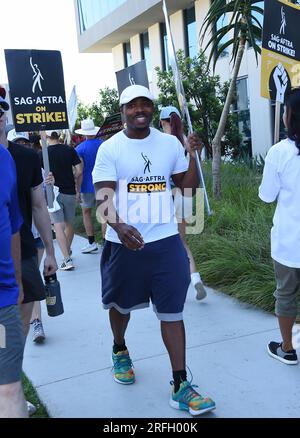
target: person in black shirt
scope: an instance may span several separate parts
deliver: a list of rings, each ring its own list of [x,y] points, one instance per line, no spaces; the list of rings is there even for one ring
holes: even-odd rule
[[[59,195],[57,199],[61,209],[51,214],[51,218],[55,228],[56,238],[64,258],[60,266],[61,270],[71,270],[75,268],[71,257],[71,245],[74,235],[74,229],[73,225],[75,217],[76,199],[80,200],[80,189],[82,177],[82,166],[80,158],[74,148],[64,144],[60,144],[59,140],[60,132],[56,130],[46,131],[47,141],[49,145],[48,149],[50,169],[55,179],[55,185],[59,187]]]
[[[26,337],[29,330],[32,311],[34,302],[44,300],[45,298],[45,291],[43,282],[37,264],[37,253],[33,236],[31,231],[32,223],[32,217],[44,243],[46,252],[46,256],[44,262],[44,275],[51,275],[55,273],[57,269],[57,265],[54,253],[50,219],[46,204],[44,193],[42,186],[43,181],[39,159],[36,152],[23,146],[22,143],[29,142],[29,137],[27,133],[17,133],[13,130],[8,133],[8,150],[11,154],[16,164],[18,195],[20,208],[24,221],[20,231],[21,241],[22,273],[22,280],[24,292],[24,298],[21,308],[21,314]]]

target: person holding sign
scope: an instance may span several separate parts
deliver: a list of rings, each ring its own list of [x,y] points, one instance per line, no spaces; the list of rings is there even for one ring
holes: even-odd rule
[[[187,252],[190,264],[191,282],[196,291],[196,298],[200,300],[204,299],[207,294],[200,275],[197,271],[193,255],[186,241],[186,221],[193,213],[193,198],[183,196],[181,192],[177,191],[174,199],[176,212],[176,216],[178,223],[178,227],[181,239]],[[160,121],[163,131],[168,134],[176,136],[186,151],[185,153],[188,154],[189,146],[185,134],[184,136],[182,119],[177,108],[172,106],[162,108],[160,115]]]
[[[294,365],[298,363],[297,353],[293,345],[292,337],[294,324],[296,320],[298,307],[297,300],[300,287],[300,195],[299,187],[300,175],[300,88],[295,88],[287,95],[283,120],[288,132],[288,138],[274,145],[269,151],[266,158],[262,182],[259,191],[259,197],[265,202],[269,203],[277,201],[277,206],[273,221],[273,227],[271,233],[271,255],[273,259],[277,286],[274,295],[276,299],[275,312],[278,319],[282,337],[282,342],[270,342],[267,347],[268,352],[271,357],[289,365]]]
[[[190,281],[189,263],[186,251],[179,236],[177,222],[174,216],[174,207],[170,182],[171,177],[176,186],[183,190],[187,188],[197,189],[199,182],[194,154],[202,146],[194,134],[189,136],[191,158],[188,166],[182,146],[174,136],[164,134],[150,126],[154,112],[153,97],[148,88],[134,84],[123,91],[120,98],[121,110],[126,129],[105,142],[99,149],[93,173],[96,196],[99,205],[97,213],[108,222],[105,244],[103,249],[101,262],[102,284],[102,297],[104,308],[109,310],[110,322],[114,340],[112,355],[114,378],[116,382],[126,385],[135,383],[135,374],[125,340],[125,334],[130,318],[131,311],[149,306],[150,299],[155,312],[161,323],[162,338],[168,352],[173,372],[173,389],[170,399],[170,405],[174,408],[188,411],[195,416],[212,410],[216,407],[212,399],[201,396],[187,379],[185,331],[183,320],[183,309]]]

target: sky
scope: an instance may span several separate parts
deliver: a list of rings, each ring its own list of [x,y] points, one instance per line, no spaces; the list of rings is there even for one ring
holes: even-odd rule
[[[80,100],[87,104],[97,100],[99,89],[107,86],[116,87],[112,56],[111,54],[80,54],[78,48],[74,4],[74,0],[0,0],[1,7],[1,38],[0,61],[0,84],[8,83],[4,54],[4,49],[26,49],[59,50],[62,54],[67,101],[74,85],[76,85],[77,94]]]

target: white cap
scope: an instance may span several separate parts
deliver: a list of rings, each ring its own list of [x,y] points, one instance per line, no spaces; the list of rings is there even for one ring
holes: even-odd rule
[[[139,97],[144,97],[154,102],[154,98],[149,89],[143,86],[139,85],[132,85],[128,87],[122,92],[122,93],[120,97],[120,105],[122,105],[126,104]]]
[[[59,137],[61,134],[61,130],[53,129],[51,130],[47,130],[45,131],[47,136],[50,137],[52,136],[52,133],[56,133]]]
[[[94,123],[92,119],[87,119],[82,121],[81,122],[81,129],[76,130],[75,133],[80,135],[89,136],[95,136],[98,132],[100,128],[94,125]]]
[[[27,140],[29,143],[29,136],[28,132],[16,132],[15,129],[13,129],[9,131],[7,135],[7,139],[8,141],[13,143],[14,142],[21,139],[23,140]]]
[[[178,115],[181,119],[181,116],[179,110],[175,107],[173,106],[169,106],[167,107],[163,107],[160,114],[160,120],[169,119],[170,119],[172,113],[174,113]]]

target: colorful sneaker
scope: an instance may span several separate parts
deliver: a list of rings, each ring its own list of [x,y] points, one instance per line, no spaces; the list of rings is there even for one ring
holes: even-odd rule
[[[39,319],[35,319],[32,323],[33,327],[33,342],[38,343],[43,343],[45,340],[45,335],[42,323]]]
[[[270,356],[286,364],[291,365],[296,365],[298,364],[298,360],[296,350],[283,351],[282,347],[282,343],[274,342],[270,342],[267,347],[268,352]]]
[[[214,401],[212,399],[203,397],[194,389],[195,385],[191,385],[191,382],[185,381],[180,384],[180,388],[175,394],[173,390],[172,392],[170,400],[170,406],[178,410],[183,410],[187,411],[192,415],[200,415],[204,413],[215,409],[216,406]]]
[[[128,349],[124,351],[121,351],[116,354],[112,353],[113,370],[114,374],[114,380],[119,383],[124,385],[133,384],[135,381],[135,375],[133,369],[133,365],[129,355]]]

